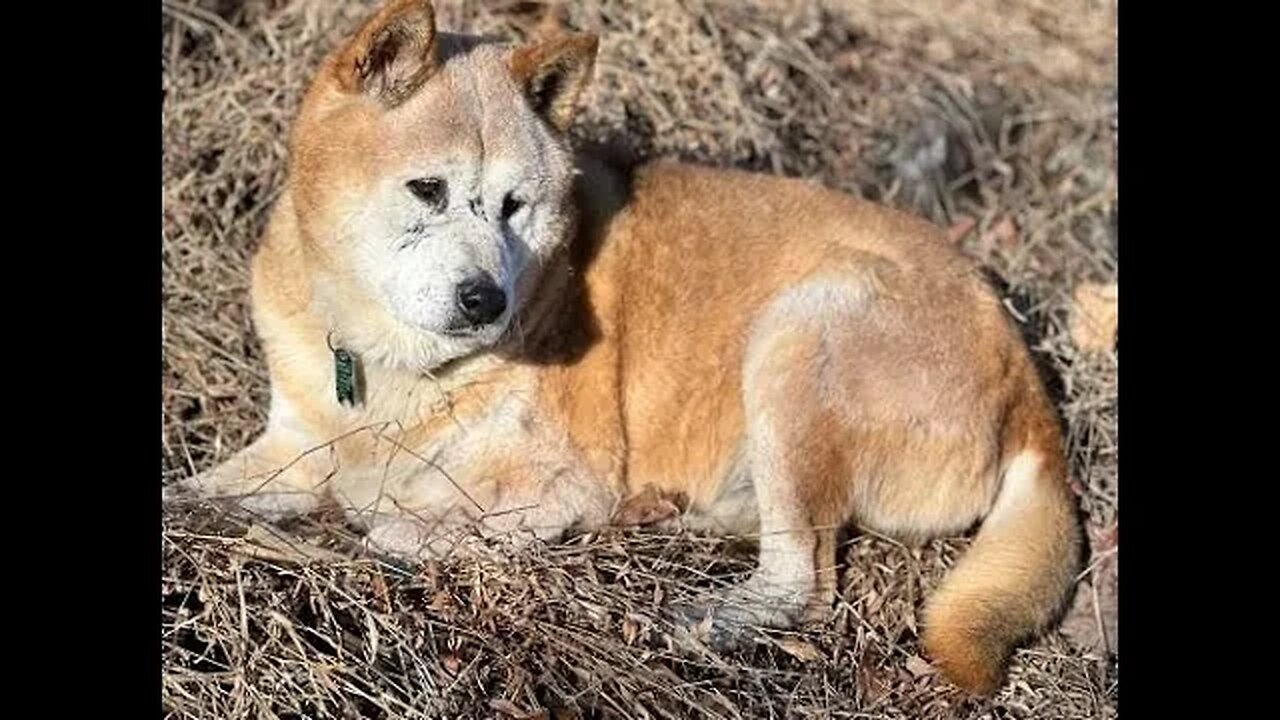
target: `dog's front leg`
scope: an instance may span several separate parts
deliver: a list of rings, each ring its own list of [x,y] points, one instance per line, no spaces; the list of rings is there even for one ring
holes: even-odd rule
[[[164,500],[167,504],[195,497],[225,503],[272,521],[309,513],[318,506],[325,481],[337,470],[328,446],[305,447],[295,435],[279,428],[270,427],[259,438],[224,462],[195,476],[178,481],[164,488]]]

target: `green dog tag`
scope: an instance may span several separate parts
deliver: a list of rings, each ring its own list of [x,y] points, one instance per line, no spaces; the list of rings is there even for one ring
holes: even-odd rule
[[[335,388],[337,398],[340,404],[349,407],[355,406],[359,401],[360,389],[358,385],[358,376],[355,357],[352,353],[342,348],[336,348],[330,343],[330,348],[334,356],[335,368]]]

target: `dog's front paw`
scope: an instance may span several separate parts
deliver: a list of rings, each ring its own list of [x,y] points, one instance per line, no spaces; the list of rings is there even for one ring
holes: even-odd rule
[[[306,514],[317,506],[318,500],[315,492],[252,479],[236,481],[227,478],[223,467],[215,469],[165,485],[162,489],[162,503],[167,507],[204,502],[212,504],[233,515],[274,522]]]
[[[433,559],[437,560],[456,555],[479,557],[485,555],[489,543],[471,527],[466,525],[423,521],[416,518],[403,518],[391,516],[384,516],[373,522],[363,540],[365,550],[371,553],[386,556],[402,562],[414,564]]]
[[[410,520],[389,518],[378,521],[370,528],[363,540],[364,549],[368,552],[391,557],[403,561],[415,563],[435,557],[432,547],[432,539],[426,528],[420,523]]]
[[[210,489],[204,475],[198,475],[183,478],[162,486],[162,505],[167,509],[188,506],[211,499]]]

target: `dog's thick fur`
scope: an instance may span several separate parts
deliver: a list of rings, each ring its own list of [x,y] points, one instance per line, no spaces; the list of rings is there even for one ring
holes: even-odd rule
[[[995,691],[1012,647],[1048,624],[1070,586],[1078,560],[1078,531],[1057,418],[1020,336],[978,270],[926,222],[805,182],[663,161],[623,171],[570,150],[565,133],[595,60],[595,38],[563,35],[522,49],[436,31],[432,7],[424,0],[393,0],[325,62],[304,100],[292,134],[290,175],[253,264],[253,309],[271,377],[271,406],[265,434],[226,463],[182,484],[182,492],[235,497],[242,507],[278,516],[309,512],[326,499],[343,507],[378,549],[412,558],[444,551],[452,530],[467,526],[554,538],[572,525],[604,525],[627,500],[652,494],[682,498],[683,522],[702,528],[760,535],[759,568],[749,581],[710,606],[715,628],[790,624],[834,601],[837,530],[848,522],[910,540],[961,533],[981,520],[976,540],[925,609],[924,649],[950,680],[975,693]],[[469,326],[459,320],[455,288],[468,277],[488,277],[506,300],[498,318]],[[337,401],[333,345],[353,353],[362,387],[354,407]]]

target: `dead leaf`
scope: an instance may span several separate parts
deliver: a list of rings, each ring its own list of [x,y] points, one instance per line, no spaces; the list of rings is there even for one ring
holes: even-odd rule
[[[868,591],[864,600],[865,604],[865,613],[869,615],[875,615],[879,610],[884,601],[883,596],[873,588]]]
[[[439,586],[441,578],[441,573],[438,561],[430,558],[421,568],[420,575],[429,587],[435,587]]]
[[[456,676],[461,668],[462,661],[458,656],[451,654],[447,654],[442,656],[440,660],[443,667],[450,675]]]
[[[1112,524],[1110,528],[1104,530],[1099,533],[1094,545],[1100,553],[1118,547],[1118,522]]]
[[[456,616],[457,608],[452,596],[446,591],[441,590],[436,592],[433,596],[429,606],[433,610],[439,613],[446,619],[452,619]]]
[[[1073,294],[1074,304],[1070,321],[1069,332],[1076,347],[1085,352],[1109,352],[1114,348],[1118,327],[1118,285],[1114,283],[1083,283],[1078,286]]]
[[[822,655],[816,646],[809,642],[793,638],[783,638],[774,642],[784,651],[801,662],[815,662],[822,659]]]
[[[975,227],[977,223],[976,219],[968,216],[960,216],[946,231],[949,241],[953,243],[958,243],[964,239]]]
[[[622,633],[624,641],[628,646],[633,645],[639,633],[639,625],[629,618],[623,620],[622,625]]]
[[[681,495],[674,493],[664,493],[651,486],[646,486],[642,492],[624,501],[614,516],[614,524],[626,526],[652,524],[679,516],[682,511]]]
[[[912,676],[918,678],[935,673],[934,669],[930,663],[918,655],[912,655],[907,660],[905,666]]]
[[[392,608],[389,590],[384,578],[380,572],[376,572],[371,575],[370,582],[371,587],[378,601],[380,612],[389,613]]]
[[[994,247],[998,245],[1007,250],[1017,246],[1019,238],[1017,225],[1011,216],[1005,215],[988,229],[983,235],[981,241],[984,247]]]
[[[693,628],[693,632],[700,638],[709,638],[714,625],[714,617],[708,612]]]

